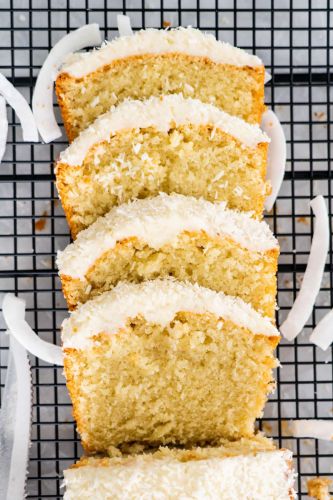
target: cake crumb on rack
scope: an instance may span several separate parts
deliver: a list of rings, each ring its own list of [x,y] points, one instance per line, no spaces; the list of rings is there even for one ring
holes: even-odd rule
[[[317,120],[322,121],[326,120],[326,116],[325,112],[321,111],[322,112],[314,112],[314,116]]]
[[[333,498],[330,496],[329,489],[332,483],[332,480],[326,477],[315,477],[307,481],[308,494],[309,496],[318,500],[329,500]]]
[[[267,422],[263,422],[262,425],[262,429],[266,434],[271,435],[273,434],[273,430],[272,425]]]
[[[290,424],[288,420],[281,420],[281,430],[282,436],[286,437],[287,436],[292,436],[292,432],[290,426]]]
[[[45,218],[48,214],[46,210],[44,210],[42,214],[42,217],[36,220],[35,223],[35,230],[38,231],[42,231],[45,229],[46,223],[47,222],[46,218]]]

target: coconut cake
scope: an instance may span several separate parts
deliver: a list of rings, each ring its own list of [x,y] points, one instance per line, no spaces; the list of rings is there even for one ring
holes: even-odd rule
[[[220,107],[232,115],[238,116],[251,123],[260,123],[264,108],[264,85],[265,71],[262,61],[256,56],[216,39],[213,35],[203,33],[195,28],[179,28],[168,30],[147,29],[139,31],[131,36],[123,36],[103,44],[100,49],[71,55],[67,58],[56,79],[56,92],[67,134],[71,141],[101,114],[109,110],[112,105],[117,104],[127,98],[145,99],[153,95],[180,93]]]
[[[64,367],[68,390],[72,399],[74,415],[84,448],[88,453],[107,453],[113,447],[122,447],[131,443],[141,443],[145,445],[184,444],[194,445],[217,442],[220,438],[235,439],[254,436],[255,419],[261,416],[268,395],[275,387],[272,369],[278,365],[274,353],[280,337],[277,330],[269,319],[262,316],[242,300],[192,284],[168,279],[148,281],[140,284],[123,283],[78,307],[62,325],[62,338],[64,353]]]

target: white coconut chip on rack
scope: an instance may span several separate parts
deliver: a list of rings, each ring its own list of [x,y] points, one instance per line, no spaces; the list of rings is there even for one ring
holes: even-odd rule
[[[102,40],[98,24],[94,23],[85,25],[66,35],[56,43],[49,53],[38,75],[34,91],[32,102],[32,107],[35,118],[38,125],[38,129],[44,142],[48,143],[62,136],[61,128],[58,125],[54,115],[53,104],[53,84],[56,78],[58,71],[66,56],[81,49],[91,46],[101,45]]]
[[[26,142],[38,142],[39,140],[38,132],[34,116],[29,105],[26,100],[23,96],[7,79],[4,75],[0,73],[0,95],[2,95],[6,101],[15,111],[18,117],[21,124],[22,130],[23,140]]]
[[[270,80],[271,82],[272,76],[268,71],[265,71],[264,84],[268,83]]]
[[[280,331],[288,340],[292,340],[300,333],[310,316],[313,309],[316,298],[319,292],[322,279],[329,246],[329,222],[327,208],[323,196],[319,195],[309,203],[315,215],[315,227],[308,261],[300,290],[292,307],[286,319],[281,326]]]
[[[63,365],[63,355],[61,347],[55,345],[42,340],[31,328],[25,320],[25,301],[8,292],[3,299],[2,309],[3,315],[9,331],[22,346],[33,355],[46,362],[56,365]]]
[[[1,96],[0,97],[0,164],[4,155],[6,147],[8,130],[8,124],[6,107],[6,103],[5,99]]]
[[[333,310],[329,311],[320,321],[314,329],[310,336],[309,340],[317,346],[326,351],[331,344],[332,344],[333,340]]]
[[[293,437],[302,438],[312,438],[333,441],[333,420],[313,420],[301,419],[299,420],[292,420],[290,423],[290,429],[292,433]]]
[[[262,129],[269,137],[271,141],[269,146],[268,153],[267,178],[271,183],[272,187],[272,191],[265,201],[265,209],[269,212],[272,208],[278,195],[284,176],[286,161],[286,156],[287,152],[285,135],[283,129],[279,120],[275,113],[270,109],[263,114],[261,125]]]
[[[10,337],[8,364],[0,414],[0,499],[21,499],[25,498],[31,427],[32,397],[32,389],[31,372],[27,352],[16,340],[14,337]]]
[[[125,15],[117,15],[117,21],[118,31],[120,36],[129,36],[133,35],[133,31],[131,27],[131,22],[129,17]]]

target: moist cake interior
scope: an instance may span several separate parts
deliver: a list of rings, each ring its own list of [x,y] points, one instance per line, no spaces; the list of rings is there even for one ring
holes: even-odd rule
[[[169,443],[188,444],[203,444],[216,441],[223,436],[232,439],[253,435],[255,418],[260,417],[268,394],[274,387],[272,368],[277,365],[273,353],[279,338],[256,335],[228,320],[221,319],[211,314],[184,313],[178,313],[170,323],[165,326],[150,323],[139,316],[128,320],[125,327],[115,334],[96,334],[93,347],[82,349],[65,348],[65,372],[79,431],[86,451],[107,453],[110,447],[122,447],[125,443],[137,442],[156,445]]]
[[[121,131],[111,138],[109,142],[102,142],[91,148],[82,165],[72,166],[60,162],[57,167],[57,187],[74,237],[83,229],[92,224],[98,217],[108,212],[112,207],[136,198],[155,197],[159,192],[178,193],[189,196],[202,197],[213,202],[226,201],[229,208],[252,212],[256,217],[261,218],[265,199],[270,190],[265,180],[267,147],[265,143],[256,148],[247,148],[238,141],[220,130],[207,126],[187,125],[164,132],[159,131],[153,128]]]

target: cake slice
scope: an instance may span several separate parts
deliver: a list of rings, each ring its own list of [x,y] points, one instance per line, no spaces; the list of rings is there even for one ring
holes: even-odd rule
[[[73,237],[113,207],[134,198],[144,198],[157,195],[161,191],[169,193],[174,192],[207,199],[211,201],[227,201],[229,208],[252,212],[261,219],[265,198],[270,189],[265,182],[268,138],[257,126],[251,125],[238,118],[229,115],[214,106],[180,95],[168,95],[160,97],[152,97],[145,101],[128,100],[100,117],[77,137],[74,141],[61,155],[56,167],[57,187]]]
[[[212,289],[238,296],[250,303],[260,312],[273,318],[275,310],[277,260],[279,252],[278,244],[266,223],[257,221],[246,214],[226,209],[223,203],[215,204],[204,200],[175,194],[169,195],[162,193],[156,197],[133,201],[112,209],[106,216],[100,218],[87,229],[79,233],[77,239],[58,255],[57,261],[64,294],[70,309],[94,296],[111,289],[120,281],[140,282],[149,279],[172,276],[180,280],[188,280]]]
[[[121,283],[111,291],[103,294],[78,307],[62,325],[62,337],[64,353],[64,369],[78,430],[85,450],[90,453],[107,453],[109,449],[136,442],[148,445],[175,444],[199,444],[215,442],[221,438],[235,439],[253,436],[255,419],[261,416],[268,395],[275,387],[272,370],[278,364],[273,352],[279,341],[279,333],[269,319],[263,317],[242,300],[195,285],[169,279],[149,281],[139,284]]]
[[[154,95],[170,94],[182,92],[186,97],[195,97],[205,102],[214,104],[229,113],[238,116],[251,123],[260,123],[264,108],[264,83],[265,69],[260,59],[228,44],[216,40],[214,36],[192,28],[179,28],[168,30],[147,29],[137,32],[132,36],[125,36],[106,43],[99,50],[71,55],[65,62],[56,79],[56,92],[68,137],[71,141],[101,114],[109,110],[112,105],[117,104],[127,98],[144,99]]]
[[[216,448],[195,448],[187,450],[160,448],[157,452],[111,458],[84,458],[64,472],[66,491],[63,500],[107,500],[130,500],[155,499],[166,500],[177,499],[246,500],[290,500],[297,497],[293,488],[295,475],[292,466],[292,453],[287,449],[276,450],[269,440],[257,437],[250,440],[244,439],[238,442],[227,442]]]

